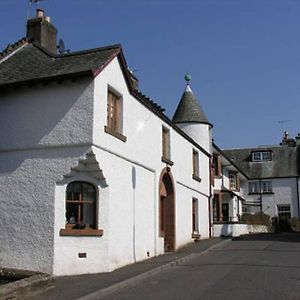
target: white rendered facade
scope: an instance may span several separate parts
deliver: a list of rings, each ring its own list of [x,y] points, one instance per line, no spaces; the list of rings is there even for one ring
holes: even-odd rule
[[[175,212],[175,249],[193,241],[192,234],[192,209],[193,198],[198,200],[197,222],[199,234],[203,238],[209,238],[210,156],[198,146],[187,139],[172,126],[132,96],[126,83],[119,61],[116,56],[95,78],[83,78],[73,82],[66,80],[61,83],[51,82],[47,85],[35,85],[31,88],[25,87],[3,93],[0,100],[0,138],[0,188],[2,192],[0,196],[1,227],[5,229],[0,237],[0,250],[3,266],[8,267],[34,270],[59,275],[66,275],[112,271],[118,267],[164,253],[164,238],[159,233],[159,204],[161,175],[167,171],[173,181]],[[97,189],[97,227],[103,231],[103,236],[64,236],[59,233],[66,223],[66,189],[69,183],[79,181],[91,183]],[[128,138],[125,142],[105,132],[107,96],[108,89],[114,89],[122,97],[122,134]],[[162,143],[161,131],[162,126],[169,128],[172,166],[161,161]],[[193,149],[199,153],[199,172],[200,182],[192,178],[193,166],[192,157]],[[84,257],[78,257],[84,252]]]

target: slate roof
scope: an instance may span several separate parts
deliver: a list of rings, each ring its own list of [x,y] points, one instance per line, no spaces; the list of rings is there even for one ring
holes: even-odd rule
[[[129,89],[132,95],[171,126],[181,135],[189,141],[209,157],[212,155],[195,142],[185,133],[179,128],[163,113],[164,109],[155,102],[143,94],[134,87],[132,80],[132,76],[129,70],[120,44],[87,50],[85,51],[73,52],[61,55],[56,55],[48,51],[37,43],[26,38],[24,38],[9,46],[4,51],[0,53],[0,90],[8,88],[47,82],[51,80],[60,80],[82,76],[96,76],[111,62],[113,58],[118,57],[123,73]]]
[[[36,43],[24,43],[9,57],[4,58],[2,62],[0,62],[0,88],[8,87],[25,83],[32,83],[45,80],[60,78],[74,77],[80,75],[92,75],[98,70],[102,68],[115,57],[119,53],[121,48],[120,45],[114,45],[106,47],[94,49],[87,51],[77,52],[61,55],[53,55]]]
[[[272,146],[274,147],[260,148],[234,149],[224,150],[222,151],[251,179],[258,179],[290,177],[298,176],[299,172],[299,162],[298,158],[300,153],[300,147],[278,146]],[[272,161],[258,162],[252,162],[252,152],[257,151],[263,151],[268,150],[272,152]]]
[[[196,99],[189,85],[188,84],[182,96],[173,118],[173,122],[176,123],[202,123],[212,125],[208,120],[202,108]]]

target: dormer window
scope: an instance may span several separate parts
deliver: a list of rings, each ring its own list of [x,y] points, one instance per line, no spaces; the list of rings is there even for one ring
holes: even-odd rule
[[[271,151],[255,151],[257,152],[252,152],[252,160],[253,162],[270,161],[272,160]]]

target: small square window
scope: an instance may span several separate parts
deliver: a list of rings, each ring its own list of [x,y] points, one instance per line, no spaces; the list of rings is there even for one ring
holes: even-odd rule
[[[265,193],[272,193],[273,189],[272,191],[272,181],[262,181],[262,192]]]

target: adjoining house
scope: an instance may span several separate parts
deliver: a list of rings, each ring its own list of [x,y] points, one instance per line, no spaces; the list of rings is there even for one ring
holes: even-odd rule
[[[2,266],[39,271],[59,275],[79,274],[111,271],[121,266],[174,250],[194,240],[210,237],[210,210],[212,194],[210,172],[212,152],[211,131],[212,127],[197,102],[189,85],[187,85],[172,121],[167,117],[160,106],[139,91],[138,80],[129,70],[120,44],[77,52],[56,54],[56,29],[42,10],[37,10],[37,16],[27,22],[27,37],[7,47],[0,55],[0,191],[0,249]]]
[[[241,219],[243,212],[242,207],[246,200],[242,195],[241,187],[248,178],[234,162],[213,142],[213,152],[212,175],[214,185],[213,187],[212,214],[213,223],[212,230],[212,236],[233,236],[248,232],[246,227],[239,224],[238,223]]]
[[[247,201],[243,201],[243,213],[248,213],[253,214],[259,212],[265,213],[278,222],[277,226],[282,229],[285,229],[288,219],[295,217],[300,218],[299,191],[299,153],[300,137],[298,136],[294,139],[289,137],[286,131],[280,145],[276,146],[266,146],[253,148],[239,149],[234,149],[222,150],[249,178],[241,184],[242,197]]]

